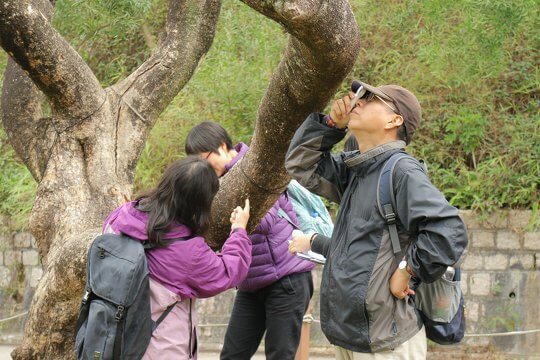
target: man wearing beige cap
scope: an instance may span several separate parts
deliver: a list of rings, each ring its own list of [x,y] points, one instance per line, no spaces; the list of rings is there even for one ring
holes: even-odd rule
[[[290,245],[290,252],[313,250],[327,257],[321,284],[321,327],[329,341],[336,346],[336,358],[349,360],[368,359],[425,359],[427,350],[425,328],[415,309],[409,282],[411,275],[429,283],[441,277],[447,269],[458,261],[468,242],[465,227],[456,210],[430,182],[421,164],[404,150],[421,122],[421,107],[416,97],[409,91],[397,85],[372,86],[361,82],[353,82],[351,93],[334,102],[329,115],[312,113],[296,132],[288,150],[285,165],[290,175],[310,190],[340,205],[332,238],[327,238],[321,235],[296,237]],[[405,153],[390,172],[395,211],[396,227],[392,228],[379,210],[378,191],[380,174],[386,162],[396,153]],[[352,133],[359,145],[359,151],[331,153],[332,148],[345,137],[347,132]],[[388,235],[397,228],[397,236]]]

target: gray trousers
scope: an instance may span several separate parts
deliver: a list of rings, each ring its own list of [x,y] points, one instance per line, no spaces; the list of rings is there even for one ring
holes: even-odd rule
[[[375,353],[360,353],[351,351],[340,347],[336,347],[336,354],[335,358],[338,360],[411,360],[422,360],[427,358],[427,341],[425,329],[423,326],[422,329],[414,336],[393,350],[391,350]]]

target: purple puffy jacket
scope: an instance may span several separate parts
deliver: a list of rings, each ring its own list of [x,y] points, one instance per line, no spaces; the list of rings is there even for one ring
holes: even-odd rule
[[[264,217],[256,228],[253,233],[249,235],[252,242],[252,261],[246,279],[237,287],[242,291],[252,292],[267,286],[284,277],[291,274],[311,271],[315,265],[288,252],[288,247],[292,232],[295,228],[290,224],[288,220],[283,218],[278,215],[280,206],[294,223],[299,224],[291,203],[286,195],[282,194],[273,206]],[[227,170],[233,167],[245,154],[249,150],[248,146],[243,143],[239,143],[234,147],[238,154],[227,166]]]

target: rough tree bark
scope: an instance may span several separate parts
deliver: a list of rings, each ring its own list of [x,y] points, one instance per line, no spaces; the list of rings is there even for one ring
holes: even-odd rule
[[[108,212],[131,196],[134,170],[150,130],[160,114],[192,76],[201,58],[211,47],[220,6],[219,0],[170,0],[165,34],[153,55],[127,78],[104,90],[83,60],[49,23],[53,8],[47,0],[1,0],[0,5],[0,44],[11,57],[5,74],[2,92],[2,115],[4,127],[15,150],[39,184],[30,223],[44,266],[44,274],[36,290],[25,329],[24,343],[12,353],[14,359],[72,359],[74,325],[84,282],[86,254],[90,242],[99,231],[99,225]],[[287,184],[288,178],[283,167],[283,157],[294,131],[307,114],[324,106],[352,67],[358,51],[358,29],[349,5],[345,0],[311,1],[250,1],[244,1],[256,10],[280,23],[291,35],[284,57],[273,77],[260,107],[252,149],[241,163],[221,183],[228,191],[219,193],[213,211],[218,221],[213,232],[214,243],[219,245],[230,210],[248,196],[252,201],[252,223],[257,223]],[[44,118],[41,110],[43,101],[50,103],[53,115]]]
[[[218,247],[223,243],[226,230],[228,215],[224,210],[244,203],[242,198],[250,198],[251,203],[255,205],[249,222],[252,229],[276,200],[289,182],[290,178],[283,165],[286,151],[295,131],[310,112],[322,110],[353,66],[360,48],[358,28],[353,13],[347,0],[324,0],[268,1],[242,0],[255,10],[281,24],[290,35],[288,44],[283,57],[271,79],[270,83],[260,105],[254,136],[251,143],[251,149],[237,166],[221,181],[221,188],[214,203],[213,218],[217,220],[211,231],[214,246]]]

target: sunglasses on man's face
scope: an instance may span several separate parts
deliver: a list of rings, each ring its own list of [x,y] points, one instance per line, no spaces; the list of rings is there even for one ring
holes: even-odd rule
[[[363,100],[367,103],[371,102],[375,100],[379,100],[383,103],[394,112],[394,113],[399,114],[397,110],[397,109],[379,96],[375,94],[368,91],[364,91],[363,95],[362,93],[357,99],[357,95],[352,99],[351,104],[351,112],[357,105],[358,107],[358,100]]]

